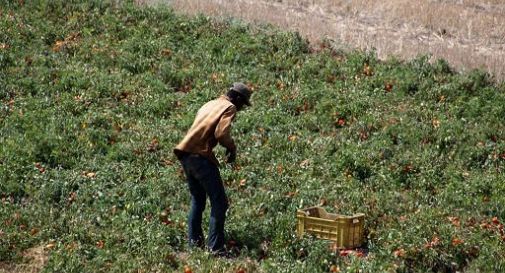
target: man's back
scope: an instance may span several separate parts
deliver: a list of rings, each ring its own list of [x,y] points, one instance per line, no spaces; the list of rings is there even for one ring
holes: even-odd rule
[[[230,134],[231,122],[235,116],[236,112],[236,108],[224,95],[203,105],[198,112],[191,127],[182,141],[178,144],[174,150],[174,151],[179,157],[183,152],[190,153],[199,154],[207,158],[217,165],[219,164],[212,150],[216,146],[218,142],[229,149],[234,149],[235,145]]]

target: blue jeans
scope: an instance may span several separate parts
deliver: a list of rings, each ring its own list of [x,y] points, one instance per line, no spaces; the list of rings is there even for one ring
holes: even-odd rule
[[[194,154],[188,154],[181,157],[181,161],[186,177],[191,197],[191,207],[188,219],[188,224],[189,242],[190,246],[203,246],[204,242],[204,238],[202,228],[202,216],[206,203],[206,196],[208,195],[210,200],[211,208],[208,239],[207,245],[210,250],[214,252],[220,251],[224,249],[224,227],[226,212],[228,208],[228,201],[218,167],[208,159],[200,155]]]

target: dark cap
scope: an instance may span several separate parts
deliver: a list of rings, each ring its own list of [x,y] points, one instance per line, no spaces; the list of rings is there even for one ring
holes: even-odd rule
[[[250,99],[252,92],[250,88],[246,85],[243,83],[239,82],[235,82],[230,88],[231,91],[234,91],[238,93],[242,96],[243,96],[245,100],[245,104],[249,106],[251,105],[250,100]]]

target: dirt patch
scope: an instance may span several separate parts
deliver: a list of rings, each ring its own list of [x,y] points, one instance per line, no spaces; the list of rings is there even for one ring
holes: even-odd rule
[[[23,258],[22,263],[17,264],[7,263],[0,262],[0,273],[37,273],[41,271],[47,262],[48,256],[43,246],[38,246],[26,250],[23,254]]]
[[[171,5],[176,11],[189,14],[203,13],[214,16],[227,17],[237,17],[249,22],[266,22],[285,28],[298,31],[314,42],[324,37],[334,41],[342,46],[367,50],[375,49],[380,59],[384,59],[393,56],[408,59],[424,54],[431,54],[434,59],[443,58],[460,70],[464,71],[479,68],[487,70],[499,80],[505,80],[505,6],[502,0],[422,0],[418,1],[396,0],[375,1],[371,0],[323,0],[319,1],[311,0],[137,0],[141,3],[156,4],[162,3]]]

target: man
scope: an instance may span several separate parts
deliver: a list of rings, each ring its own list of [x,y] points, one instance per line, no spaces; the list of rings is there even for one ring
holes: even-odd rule
[[[211,208],[207,246],[214,253],[221,254],[224,250],[224,227],[226,211],[228,207],[228,201],[218,167],[219,163],[212,150],[218,143],[226,148],[227,162],[232,164],[236,157],[236,145],[230,134],[232,122],[237,112],[241,110],[245,105],[250,106],[251,91],[244,83],[234,83],[225,95],[209,102],[202,106],[196,116],[193,124],[181,142],[175,147],[174,152],[180,161],[185,173],[191,196],[191,207],[188,220],[189,246],[204,247],[204,238],[202,228],[202,216],[206,202],[206,196],[209,196]]]

